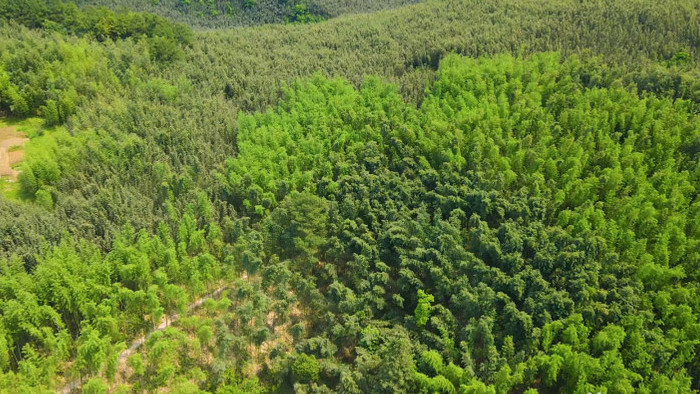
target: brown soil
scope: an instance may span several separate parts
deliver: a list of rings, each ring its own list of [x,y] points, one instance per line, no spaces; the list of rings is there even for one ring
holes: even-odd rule
[[[24,153],[22,149],[9,151],[12,147],[18,146],[22,147],[28,140],[22,132],[18,132],[14,126],[8,126],[10,127],[0,128],[0,176],[9,177],[11,181],[16,181],[20,171],[15,170],[12,166],[20,162],[22,159]]]

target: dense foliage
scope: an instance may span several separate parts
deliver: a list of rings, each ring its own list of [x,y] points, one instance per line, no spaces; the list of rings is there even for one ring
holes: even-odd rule
[[[145,13],[122,12],[116,13],[106,8],[88,8],[82,11],[72,2],[65,3],[60,0],[41,1],[37,0],[29,1],[7,0],[0,3],[0,17],[22,24],[31,28],[43,28],[48,30],[81,35],[88,34],[100,40],[114,39],[132,37],[156,37],[178,43],[189,44],[192,38],[192,32],[185,24],[175,24],[166,19],[153,14]]]
[[[80,6],[103,6],[118,10],[127,9],[151,12],[178,21],[185,22],[191,25],[202,28],[216,28],[288,22],[299,22],[306,23],[343,15],[383,10],[419,2],[421,0],[385,0],[379,1],[357,0],[208,0],[156,0],[152,1],[130,0],[79,0],[75,2]],[[300,16],[307,16],[308,19],[298,20]]]
[[[400,6],[413,1],[308,1],[116,2],[108,9],[57,1],[0,2],[0,117],[41,117],[27,144],[16,196],[0,196],[0,391],[48,392],[78,381],[84,390],[251,392],[294,389],[301,392],[686,392],[700,389],[699,334],[700,205],[698,201],[700,138],[700,4],[691,0],[575,1],[562,0],[432,1],[370,14],[331,17]],[[128,359],[118,358],[125,346],[179,312],[181,319],[154,334]],[[196,33],[161,16],[199,26],[299,22]],[[196,310],[187,305],[221,287],[228,289]]]
[[[309,338],[297,346],[324,341],[331,347],[313,353],[327,361],[323,382],[333,389],[375,391],[378,383],[387,392],[470,392],[486,382],[500,392],[533,388],[563,392],[658,392],[661,386],[684,392],[698,377],[698,280],[700,257],[700,206],[696,187],[700,182],[700,128],[692,103],[652,97],[641,98],[615,81],[606,84],[597,65],[547,54],[524,60],[504,56],[477,61],[451,56],[443,61],[438,77],[419,110],[405,104],[396,90],[370,78],[359,93],[346,83],[316,78],[287,91],[287,99],[273,112],[239,118],[238,156],[228,162],[227,201],[255,220],[265,246],[261,254],[264,280],[278,290],[283,284],[299,297],[306,310]],[[383,346],[401,346],[406,358],[381,358]],[[389,375],[362,372],[375,356]],[[337,363],[350,363],[354,367],[343,373]]]

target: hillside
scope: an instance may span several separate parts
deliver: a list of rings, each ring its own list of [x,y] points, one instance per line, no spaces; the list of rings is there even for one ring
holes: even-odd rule
[[[499,392],[690,392],[700,389],[700,277],[700,121],[700,3],[688,0],[579,1],[537,0],[390,2],[309,2],[307,19],[285,24],[286,6],[262,0],[235,16],[205,15],[196,1],[183,12],[179,2],[120,2],[110,10],[63,2],[0,3],[0,127],[25,144],[6,148],[17,153],[0,187],[0,392],[51,392],[66,385],[90,392],[158,392]],[[154,334],[125,364],[118,357],[126,346],[174,314],[182,315],[172,327]],[[231,289],[188,314],[187,305],[222,286]]]
[[[306,1],[296,0],[209,0],[205,1],[177,0],[162,0],[152,1],[130,0],[77,0],[77,5],[84,7],[106,7],[116,10],[131,10],[154,13],[175,21],[185,22],[197,28],[208,29],[290,22],[297,22],[300,17],[310,16],[325,19],[351,14],[365,13],[395,8],[405,5],[417,3],[421,0],[388,0],[378,1],[356,0],[310,0]]]

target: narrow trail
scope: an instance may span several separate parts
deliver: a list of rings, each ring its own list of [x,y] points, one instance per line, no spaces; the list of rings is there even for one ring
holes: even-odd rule
[[[120,353],[117,360],[118,365],[125,363],[127,359],[155,333],[164,330],[178,320],[181,316],[176,314],[171,316],[165,316],[161,319],[160,324],[144,336],[142,336],[134,340],[129,347]],[[188,305],[186,315],[201,306],[206,300],[218,297],[228,286],[222,286],[214,291],[196,300]],[[55,392],[63,394],[69,394],[77,391],[84,382],[80,379],[75,379]],[[247,278],[247,275],[243,275],[243,279]]]

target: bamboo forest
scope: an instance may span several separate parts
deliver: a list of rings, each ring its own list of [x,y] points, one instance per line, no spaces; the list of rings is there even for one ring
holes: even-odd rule
[[[700,393],[700,1],[689,0],[0,0],[0,393],[443,393],[447,394],[556,393]]]

